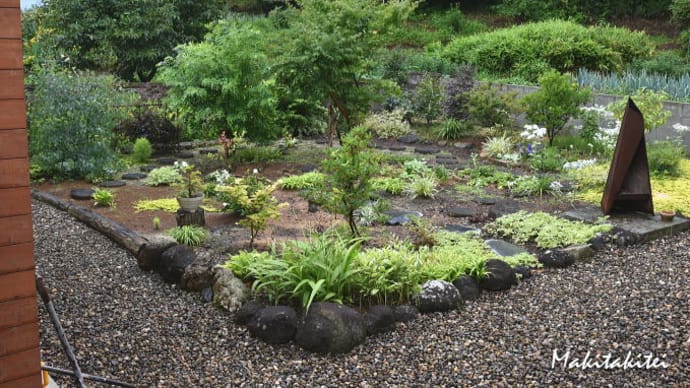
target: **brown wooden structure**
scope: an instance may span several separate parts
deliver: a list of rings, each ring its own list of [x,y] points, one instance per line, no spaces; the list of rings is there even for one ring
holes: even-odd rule
[[[39,332],[37,320],[37,303],[35,285],[31,208],[29,186],[29,171],[22,59],[20,0],[0,0],[0,388],[41,387],[39,341]]]
[[[615,149],[613,158],[601,204],[603,213],[608,214],[615,210],[626,211],[636,211],[653,214],[653,205],[644,131],[644,119],[642,114],[634,103],[632,99],[628,99]]]

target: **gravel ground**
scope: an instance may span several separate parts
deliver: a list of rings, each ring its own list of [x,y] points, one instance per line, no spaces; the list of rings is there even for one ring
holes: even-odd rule
[[[38,271],[44,276],[64,326],[85,372],[132,382],[140,386],[208,387],[241,386],[543,386],[690,386],[690,233],[640,246],[602,251],[590,263],[579,264],[564,270],[545,270],[507,293],[484,293],[478,302],[468,303],[461,312],[428,314],[385,335],[370,337],[350,354],[330,356],[309,354],[294,345],[270,346],[251,338],[244,328],[231,323],[232,315],[201,302],[199,297],[163,283],[155,274],[141,272],[133,258],[105,237],[47,205],[34,202],[34,222]],[[561,357],[570,349],[570,359],[611,353],[614,358],[652,353],[669,366],[665,368],[601,369],[562,368],[562,361],[552,368],[554,349]],[[52,365],[68,367],[45,310],[40,308],[43,359]],[[67,387],[70,380],[60,380]]]

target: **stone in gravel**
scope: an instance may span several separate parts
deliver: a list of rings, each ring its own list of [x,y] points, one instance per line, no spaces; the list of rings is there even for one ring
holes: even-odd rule
[[[408,322],[416,319],[420,314],[419,310],[416,306],[410,305],[399,305],[394,308],[394,317],[397,322]]]
[[[475,233],[480,234],[481,230],[477,228],[467,226],[463,225],[447,225],[442,229],[452,232],[464,234],[465,233]]]
[[[272,344],[281,344],[286,343],[294,338],[297,328],[298,321],[296,312],[293,308],[286,306],[270,306],[257,311],[248,323],[248,329],[251,335],[258,338],[267,343]]]
[[[491,198],[483,197],[484,198],[479,198],[475,201],[481,205],[494,205],[496,204],[496,200],[495,198]]]
[[[180,282],[180,288],[187,291],[200,291],[213,285],[214,278],[212,269],[207,265],[203,265],[194,263],[186,268]]]
[[[232,271],[226,268],[216,267],[214,273],[215,281],[213,287],[213,292],[214,294],[213,301],[215,305],[222,307],[230,311],[235,311],[246,301],[250,293],[250,292],[246,285],[232,273]]]
[[[504,215],[515,213],[521,210],[520,204],[515,201],[511,200],[502,200],[496,202],[496,204],[489,209],[488,215],[490,219],[495,219],[500,217]]]
[[[140,171],[144,173],[148,173],[157,168],[159,167],[157,166],[151,165],[147,165],[145,166],[140,166]]]
[[[70,192],[70,196],[72,199],[79,200],[88,200],[93,199],[94,190],[86,188],[84,189],[72,189]]]
[[[308,203],[308,212],[311,213],[315,213],[319,211],[320,205],[314,202],[310,201]]]
[[[539,262],[543,264],[544,267],[551,268],[563,268],[567,267],[571,265],[575,262],[575,257],[559,249],[554,249],[542,252],[538,254],[538,258]]]
[[[363,315],[365,322],[368,335],[381,333],[394,330],[396,321],[393,308],[385,305],[375,305],[370,307],[368,311]]]
[[[121,187],[126,185],[126,182],[118,180],[114,180],[110,181],[104,181],[99,184],[100,187],[107,188],[112,188]]]
[[[453,285],[457,288],[460,294],[464,300],[475,300],[479,298],[480,290],[477,281],[473,277],[466,275],[462,275],[453,281]]]
[[[145,271],[153,270],[159,267],[162,254],[168,249],[178,244],[176,240],[170,236],[161,234],[156,234],[158,235],[144,236],[147,240],[147,241],[139,250],[137,254],[137,262],[140,268]]]
[[[471,143],[467,142],[457,142],[452,145],[455,147],[461,149],[468,150],[473,148],[475,146]]]
[[[311,305],[303,322],[298,328],[295,338],[295,342],[306,350],[319,353],[343,353],[348,352],[363,342],[366,336],[366,328],[364,320],[361,314],[349,307],[339,304],[324,302],[318,302]]]
[[[240,307],[235,313],[234,320],[237,324],[244,325],[248,324],[257,312],[261,310],[266,307],[266,306],[254,300],[249,300]]]
[[[387,148],[392,151],[405,151],[407,148],[405,146],[391,145],[387,147]]]
[[[411,222],[411,217],[417,217],[421,218],[424,215],[420,212],[415,211],[395,210],[390,210],[383,213],[391,218],[385,222],[388,225],[405,225]]]
[[[212,154],[218,154],[219,150],[216,148],[202,148],[204,149],[200,149],[199,152],[201,155]]]
[[[471,217],[475,215],[474,209],[465,207],[451,207],[446,210],[448,216],[456,218],[469,217]]]
[[[179,158],[185,159],[189,159],[194,157],[194,153],[190,151],[182,151],[176,154],[178,155],[175,155]]]
[[[589,245],[595,250],[599,250],[604,248],[606,244],[610,241],[610,237],[606,234],[598,233],[597,235],[591,238],[588,242]]]
[[[567,247],[562,249],[563,252],[572,256],[573,256],[576,261],[580,260],[584,260],[590,258],[594,255],[594,251],[589,244],[583,244],[579,245],[575,245]]]
[[[417,153],[422,154],[435,154],[440,152],[440,149],[436,147],[415,147],[414,151]]]
[[[419,137],[415,134],[408,134],[398,137],[397,139],[399,142],[407,144],[412,144],[416,143],[420,141]]]
[[[640,236],[632,232],[616,227],[612,231],[612,238],[614,242],[615,242],[617,246],[622,247],[636,244],[638,242],[641,240]]]
[[[186,268],[192,264],[195,260],[196,256],[193,250],[189,247],[182,245],[177,245],[169,248],[162,253],[157,271],[161,274],[161,276],[166,283],[176,284],[180,282]]]
[[[527,252],[525,249],[503,240],[490,239],[485,241],[485,244],[494,252],[498,255],[504,257],[512,256]]]
[[[516,274],[521,276],[521,280],[525,280],[531,278],[532,276],[531,268],[527,266],[517,266],[513,268]]]
[[[441,280],[431,280],[424,283],[421,287],[421,292],[414,297],[415,304],[421,313],[440,312],[458,309],[462,306],[464,302],[460,293],[454,285],[448,282]]]
[[[138,180],[143,179],[147,177],[147,174],[143,173],[126,173],[121,176],[121,179],[128,180]]]
[[[486,260],[485,267],[487,274],[480,282],[479,285],[480,289],[492,291],[500,291],[509,289],[516,284],[516,279],[514,270],[508,264],[501,260],[495,259]]]
[[[177,161],[176,158],[172,157],[159,157],[157,160],[158,163],[162,165],[175,165],[173,164]]]
[[[213,301],[213,291],[212,287],[208,287],[201,290],[201,298],[204,303],[209,303]]]

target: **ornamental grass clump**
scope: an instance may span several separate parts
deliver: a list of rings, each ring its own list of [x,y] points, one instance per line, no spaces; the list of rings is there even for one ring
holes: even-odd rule
[[[208,237],[208,232],[202,227],[195,225],[185,225],[173,228],[168,231],[167,234],[174,238],[178,243],[192,247],[201,245]]]
[[[587,243],[592,238],[598,234],[610,232],[613,227],[607,223],[587,224],[577,221],[570,221],[541,212],[531,213],[520,211],[515,213],[503,216],[484,227],[487,232],[507,237],[518,243],[535,242],[539,248],[549,249]]]

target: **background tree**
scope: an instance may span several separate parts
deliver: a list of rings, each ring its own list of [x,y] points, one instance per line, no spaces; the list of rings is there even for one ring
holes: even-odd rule
[[[578,117],[581,113],[580,106],[590,100],[591,96],[589,89],[580,89],[577,83],[573,83],[570,74],[561,74],[555,71],[549,71],[539,78],[540,89],[524,97],[522,101],[526,109],[526,116],[531,122],[546,127],[549,145],[553,144],[553,139],[564,129],[569,119]]]

